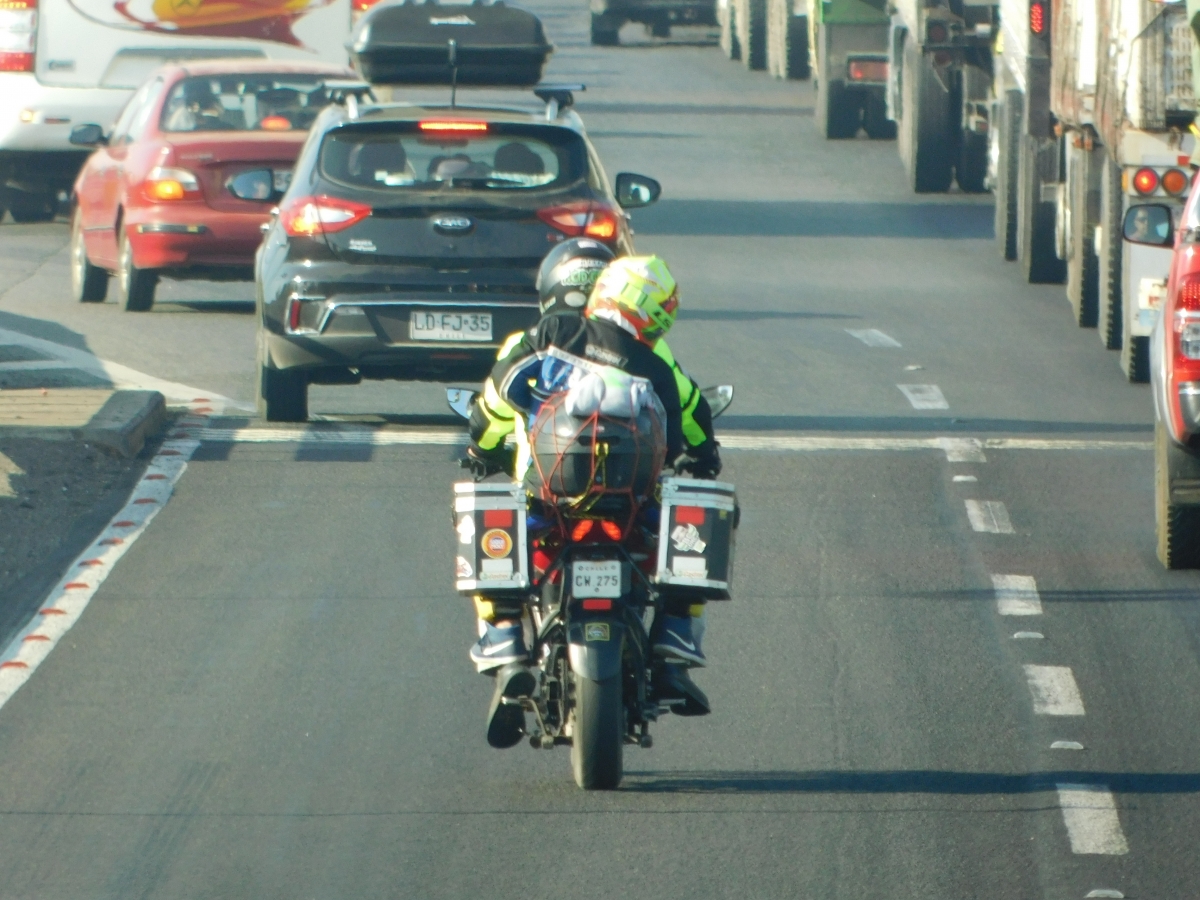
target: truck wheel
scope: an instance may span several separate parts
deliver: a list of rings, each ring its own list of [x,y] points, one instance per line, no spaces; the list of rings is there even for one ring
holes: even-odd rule
[[[72,294],[76,302],[87,303],[103,302],[107,296],[109,276],[108,272],[90,263],[84,241],[81,214],[77,207],[72,216],[70,247],[70,273]]]
[[[1106,156],[1101,181],[1099,238],[1097,250],[1098,262],[1098,327],[1101,341],[1107,349],[1120,349],[1122,337],[1122,249],[1123,195],[1121,183],[1121,168]]]
[[[117,281],[118,285],[117,301],[126,311],[135,312],[147,311],[152,308],[158,279],[158,272],[154,270],[137,268],[133,260],[132,247],[126,232],[122,229],[119,243]]]
[[[736,30],[741,48],[741,60],[748,70],[758,71],[766,69],[766,30],[767,0],[731,0],[736,14]]]
[[[25,224],[49,222],[54,219],[57,211],[58,203],[57,194],[48,194],[30,193],[22,191],[12,191],[8,198],[8,208],[15,223]]]
[[[740,44],[736,30],[736,14],[734,8],[734,0],[728,0],[722,5],[718,5],[717,13],[718,23],[720,27],[720,36],[719,43],[723,53],[729,60],[739,60],[741,55]]]
[[[1132,332],[1133,318],[1137,313],[1137,302],[1135,298],[1129,298],[1128,302],[1122,303],[1122,341],[1119,356],[1119,365],[1128,380],[1133,383],[1150,383],[1150,356],[1149,336],[1134,336]]]
[[[815,117],[818,130],[827,139],[847,139],[855,137],[860,127],[860,109],[857,95],[845,90],[844,80],[830,78],[830,39],[827,26],[820,24],[817,35],[818,46],[817,63],[818,69]]]
[[[606,15],[592,13],[591,20],[590,41],[593,46],[617,46],[619,42],[619,30],[622,23],[618,20],[613,19]]]
[[[1007,91],[997,105],[996,126],[993,130],[993,139],[996,143],[996,153],[997,163],[994,188],[995,206],[994,231],[1003,260],[1014,261],[1017,257],[1017,142],[1022,114],[1021,95],[1018,91]]]
[[[1066,292],[1078,327],[1096,327],[1098,314],[1099,262],[1095,252],[1095,228],[1099,218],[1100,197],[1094,172],[1093,152],[1069,146],[1069,177],[1068,194],[1070,226]]]
[[[767,51],[767,67],[770,74],[777,79],[803,80],[810,76],[808,60],[808,17],[792,15],[792,0],[768,0]]]
[[[898,130],[900,155],[906,166],[910,186],[917,193],[946,192],[951,185],[953,165],[952,147],[950,96],[937,77],[931,59],[922,53],[912,40],[905,40],[901,73],[902,115]]]
[[[1200,506],[1177,503],[1174,494],[1181,489],[1193,494],[1200,494],[1200,459],[1194,451],[1175,444],[1162,422],[1155,422],[1155,504],[1157,555],[1166,569],[1189,569],[1200,568]]]
[[[672,28],[669,17],[664,14],[664,16],[656,19],[646,25],[646,30],[650,37],[664,39],[670,37]]]
[[[987,193],[986,184],[988,160],[988,135],[965,130],[960,132],[959,155],[955,178],[960,189],[965,193]]]
[[[886,98],[883,92],[872,90],[868,95],[864,106],[863,119],[863,126],[869,138],[876,140],[892,140],[896,138],[897,130],[896,122],[887,119]]]
[[[260,332],[257,356],[259,375],[256,394],[257,412],[262,419],[269,422],[306,422],[308,418],[307,399],[308,384],[306,374],[301,370],[279,370],[272,366],[265,348],[265,340]]]
[[[1044,202],[1042,198],[1042,185],[1057,182],[1057,143],[1021,134],[1017,141],[1018,155],[1017,225],[1018,259],[1024,276],[1030,284],[1062,284],[1065,280],[1065,265],[1056,254],[1056,206],[1053,201]]]

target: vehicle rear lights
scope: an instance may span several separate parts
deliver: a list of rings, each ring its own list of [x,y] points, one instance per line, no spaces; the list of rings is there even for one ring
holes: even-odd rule
[[[619,225],[618,214],[607,205],[590,201],[579,201],[541,210],[536,213],[540,220],[569,237],[585,236],[608,242],[615,240]]]
[[[376,4],[379,0],[352,0],[352,12],[359,13],[366,11]]]
[[[612,599],[586,599],[582,601],[582,608],[587,611],[610,611],[614,605]]]
[[[572,531],[570,539],[574,542],[579,542],[590,533],[594,525],[594,520],[586,519],[578,522]]]
[[[288,318],[288,330],[293,332],[298,330],[300,325],[302,304],[300,300],[294,297],[289,301]]]
[[[286,234],[291,236],[314,237],[323,234],[334,233],[347,229],[370,215],[373,210],[368,205],[321,195],[294,198],[280,211],[280,219]]]
[[[0,72],[33,72],[35,68],[35,55],[37,24],[37,0],[0,0]]]
[[[601,527],[606,536],[613,541],[619,541],[622,536],[622,529],[617,523],[605,520],[601,522]]]
[[[188,170],[164,167],[155,167],[149,173],[143,185],[143,193],[151,202],[174,201],[189,199],[199,199],[200,189],[196,176]]]
[[[949,36],[948,30],[945,24],[938,22],[930,22],[927,27],[927,34],[928,42],[936,44],[946,42]]]
[[[1043,2],[1033,2],[1030,6],[1029,18],[1030,20],[1030,31],[1035,35],[1041,35],[1045,33],[1046,27],[1046,10]]]
[[[1184,323],[1180,331],[1180,352],[1186,358],[1194,360],[1200,359],[1200,322],[1189,321]]]
[[[704,508],[700,507],[686,506],[679,506],[675,508],[675,520],[677,524],[703,525],[705,521],[706,512]]]
[[[1137,170],[1133,178],[1133,187],[1136,192],[1144,196],[1153,194],[1157,188],[1159,183],[1159,177],[1156,171],[1148,167]]]
[[[499,509],[495,510],[483,510],[483,524],[485,528],[505,528],[512,527],[515,519],[515,514],[513,510],[509,509]]]
[[[1162,175],[1161,180],[1163,189],[1169,194],[1176,196],[1183,194],[1187,189],[1189,182],[1188,176],[1179,169],[1170,169]]]
[[[287,131],[292,129],[292,123],[288,118],[278,115],[272,115],[263,118],[259,123],[259,128],[266,131]]]
[[[848,76],[851,82],[885,83],[888,79],[888,64],[886,60],[851,59],[848,64]]]
[[[486,133],[489,127],[487,122],[463,120],[426,120],[418,123],[419,130],[423,132],[446,133]]]
[[[1183,276],[1178,288],[1175,306],[1176,312],[1200,312],[1200,272]]]

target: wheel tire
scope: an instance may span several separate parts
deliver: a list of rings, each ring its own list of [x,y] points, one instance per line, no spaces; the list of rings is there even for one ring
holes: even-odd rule
[[[1018,167],[1017,215],[1018,261],[1025,279],[1032,284],[1062,284],[1066,277],[1066,266],[1056,253],[1056,203],[1041,200],[1042,185],[1057,181],[1057,145],[1054,140],[1046,141],[1022,134],[1018,140]]]
[[[614,790],[620,785],[623,773],[623,751],[625,727],[621,677],[618,675],[602,681],[596,681],[573,674],[575,689],[574,726],[571,755],[574,777],[577,785],[584,790]]]
[[[720,32],[719,44],[724,55],[731,60],[739,60],[741,56],[740,42],[737,35],[736,14],[734,6],[735,0],[730,0],[723,6],[718,6],[717,15]]]
[[[910,39],[905,41],[901,79],[902,101],[902,120],[898,123],[899,152],[906,166],[910,188],[917,193],[944,193],[950,188],[953,173],[952,136],[950,130],[950,95],[937,78],[932,63]]]
[[[653,38],[658,38],[662,39],[669,38],[671,34],[671,23],[669,18],[662,18],[646,25],[649,36]]]
[[[1003,260],[1014,261],[1017,257],[1017,142],[1022,114],[1021,95],[1019,91],[1007,91],[997,106],[996,122],[997,164],[994,192],[995,202],[994,232]]]
[[[741,49],[741,59],[746,68],[752,71],[760,71],[766,69],[767,31],[767,0],[731,0],[732,6],[736,13],[736,29]]]
[[[22,224],[43,223],[53,221],[57,212],[58,200],[56,195],[27,193],[22,191],[12,191],[8,198],[8,208],[15,222]]]
[[[1120,167],[1105,156],[1101,181],[1100,218],[1100,245],[1098,255],[1098,328],[1101,341],[1107,349],[1120,349],[1123,334],[1122,311],[1123,288],[1122,241],[1123,198]]]
[[[792,14],[792,0],[768,0],[767,21],[767,70],[774,78],[789,80],[803,80],[810,77],[808,58],[808,16],[797,16]]]
[[[158,271],[149,269],[138,269],[134,264],[131,245],[126,232],[122,229],[119,242],[117,279],[118,292],[117,297],[118,303],[128,312],[141,312],[148,311],[152,308],[158,280]]]
[[[1173,504],[1171,500],[1172,486],[1179,487],[1181,481],[1191,482],[1186,487],[1193,491],[1200,491],[1200,459],[1195,452],[1176,445],[1161,422],[1155,422],[1155,504],[1157,555],[1166,569],[1200,569],[1200,506]]]
[[[308,384],[306,374],[300,370],[279,370],[272,366],[265,348],[265,341],[260,331],[257,358],[259,374],[257,387],[256,404],[258,415],[264,420],[270,422],[306,422],[308,418],[307,398]]]
[[[109,276],[108,272],[91,264],[83,238],[83,231],[80,211],[76,209],[72,215],[70,249],[70,270],[72,295],[78,303],[93,303],[102,302],[107,298]]]
[[[1095,252],[1094,232],[1099,216],[1100,192],[1092,189],[1093,152],[1072,148],[1068,151],[1073,165],[1068,168],[1069,180],[1070,227],[1066,293],[1077,325],[1084,328],[1096,327],[1098,318],[1099,262]]]
[[[615,21],[606,15],[592,13],[591,17],[590,36],[591,44],[595,46],[619,46],[619,31],[622,23]]]
[[[817,58],[818,73],[815,117],[818,130],[826,139],[847,139],[855,137],[861,124],[861,112],[856,95],[845,90],[844,81],[830,78],[830,41],[827,28],[823,24],[818,27],[817,40],[818,51]]]
[[[1149,383],[1150,379],[1150,336],[1133,336],[1132,330],[1135,303],[1132,299],[1128,302],[1122,304],[1122,341],[1119,357],[1119,365],[1127,380],[1133,383]]]
[[[960,131],[958,162],[956,166],[955,179],[960,189],[965,193],[978,194],[987,192],[988,135],[965,131]]]
[[[872,91],[867,97],[864,107],[863,116],[863,126],[869,138],[876,140],[894,140],[897,135],[897,123],[887,118],[886,98],[882,92]]]

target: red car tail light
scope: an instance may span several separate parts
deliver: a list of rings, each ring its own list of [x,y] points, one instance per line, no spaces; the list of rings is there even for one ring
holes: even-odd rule
[[[1139,194],[1145,196],[1153,194],[1157,188],[1159,183],[1159,177],[1156,171],[1148,167],[1137,170],[1133,178],[1133,186],[1135,191]]]
[[[200,199],[201,195],[199,182],[194,174],[184,169],[161,167],[155,167],[148,174],[142,186],[142,191],[146,198],[152,202],[188,200]]]
[[[0,72],[33,72],[35,68],[35,56],[37,29],[37,0],[0,0]]]
[[[619,226],[618,214],[608,205],[591,201],[575,202],[539,210],[536,215],[544,223],[570,237],[587,236],[606,242],[615,241]]]
[[[280,212],[280,219],[286,234],[290,236],[312,237],[344,230],[371,215],[372,209],[368,205],[321,195],[300,197],[289,202]]]

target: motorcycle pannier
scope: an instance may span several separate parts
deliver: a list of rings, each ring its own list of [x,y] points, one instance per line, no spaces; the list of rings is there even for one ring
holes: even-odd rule
[[[458,542],[456,558],[456,590],[466,592],[524,591],[529,588],[525,487],[519,483],[487,483],[455,482],[454,516]]]
[[[456,84],[466,86],[528,87],[537,84],[553,47],[546,40],[541,21],[532,13],[497,0],[493,3],[441,4],[435,2],[378,4],[357,22],[348,46],[355,66],[368,82],[381,85],[450,85],[453,79],[448,42],[455,41]]]
[[[683,588],[709,599],[729,599],[737,519],[737,504],[733,485],[714,481],[675,477],[662,479],[662,502],[655,582],[668,591],[673,587]]]

